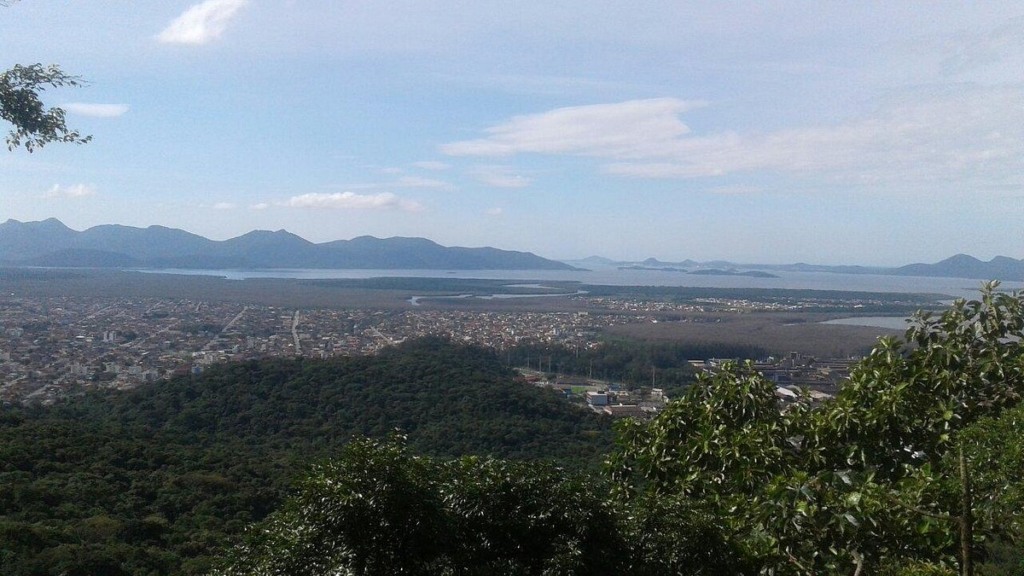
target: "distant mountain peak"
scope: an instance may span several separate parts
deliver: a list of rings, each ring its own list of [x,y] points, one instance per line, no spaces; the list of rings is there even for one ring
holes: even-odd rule
[[[1005,264],[1010,265],[1020,263],[1023,261],[1004,256],[996,256],[989,262],[992,264]]]
[[[240,237],[277,236],[290,236],[298,237],[298,236],[283,229],[273,230],[256,229],[241,235]]]
[[[62,222],[56,218],[52,217],[41,221],[30,221],[24,222],[11,218],[5,221],[2,226],[9,227],[22,227],[43,228],[67,230],[71,230]]]
[[[912,264],[894,269],[893,274],[938,277],[945,277],[968,278],[982,280],[989,280],[994,279],[1006,281],[1019,281],[1024,280],[1024,261],[1002,256],[997,256],[987,263],[969,255],[960,253],[933,264]]]
[[[948,263],[955,263],[963,262],[976,263],[982,261],[970,255],[962,253],[957,253],[959,254],[954,255],[939,262],[939,264]]]

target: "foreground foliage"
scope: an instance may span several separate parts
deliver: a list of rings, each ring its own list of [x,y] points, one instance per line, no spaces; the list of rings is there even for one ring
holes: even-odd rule
[[[606,498],[606,488],[600,481],[545,464],[469,457],[449,461],[410,456],[399,439],[382,442],[365,440],[352,443],[339,458],[317,467],[300,485],[299,493],[251,533],[246,543],[234,549],[220,576],[286,574],[294,576],[333,574],[386,575],[523,574],[582,575],[735,574],[743,570],[716,530],[684,506],[665,500],[648,502],[628,514]]]
[[[1024,391],[1024,309],[1021,297],[997,292],[995,283],[985,286],[980,301],[959,301],[940,316],[917,315],[903,342],[886,338],[857,366],[836,398],[812,409],[803,398],[779,410],[773,386],[748,368],[732,366],[714,376],[704,376],[681,401],[649,423],[625,423],[619,430],[618,447],[608,462],[616,492],[626,499],[647,495],[682,495],[717,519],[722,530],[761,563],[760,571],[773,574],[872,573],[897,565],[927,565],[935,569],[958,565],[963,573],[971,573],[984,543],[993,537],[1022,538],[1020,493],[1024,462],[1021,458],[1022,408],[1016,408]]]
[[[0,73],[0,118],[11,124],[12,128],[7,138],[8,149],[13,150],[23,145],[28,152],[52,142],[76,143],[81,144],[90,141],[91,136],[83,136],[77,131],[66,127],[64,110],[58,107],[46,108],[39,95],[48,87],[81,86],[83,82],[79,77],[67,74],[57,65],[33,64],[29,65],[18,65]]]

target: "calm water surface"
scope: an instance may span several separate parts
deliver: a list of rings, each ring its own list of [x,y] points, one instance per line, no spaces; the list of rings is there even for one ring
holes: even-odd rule
[[[856,317],[831,320],[823,322],[823,324],[875,327],[898,330],[906,330],[909,326],[907,321],[909,317],[897,316],[867,316],[863,317]]]
[[[554,271],[532,270],[525,271],[491,270],[466,271],[370,269],[205,270],[156,269],[145,272],[219,276],[230,279],[264,278],[323,279],[362,279],[380,277],[408,277],[506,280],[521,285],[526,282],[535,284],[550,281],[569,281],[595,285],[634,286],[663,286],[733,288],[804,289],[839,291],[934,293],[955,297],[976,298],[982,281],[971,279],[842,274],[818,272],[795,272],[771,271],[779,278],[756,278],[744,276],[693,275],[680,272],[611,269],[580,271]],[[1021,282],[1006,282],[1001,287],[1008,290],[1023,290],[1024,286]]]

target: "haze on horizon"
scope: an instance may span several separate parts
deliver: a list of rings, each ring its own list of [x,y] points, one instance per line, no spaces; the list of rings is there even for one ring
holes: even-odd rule
[[[256,229],[285,229],[316,243],[365,235],[425,237],[447,246],[491,246],[565,260],[597,255],[623,260],[728,260],[741,262],[888,265],[937,261],[953,254],[1024,257],[1024,77],[1024,6],[1011,1],[985,3],[651,2],[640,8],[616,2],[497,3],[240,0],[174,1],[130,6],[31,0],[0,10],[1,65],[55,63],[89,81],[87,88],[47,92],[47,102],[67,109],[69,125],[95,137],[85,146],[50,145],[34,153],[0,153],[0,221],[57,218],[78,231],[98,224],[163,225],[222,240]]]

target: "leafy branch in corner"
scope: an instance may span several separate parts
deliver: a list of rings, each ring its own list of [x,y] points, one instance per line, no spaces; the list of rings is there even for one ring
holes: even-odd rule
[[[64,109],[57,107],[47,108],[40,98],[40,93],[51,87],[79,87],[85,84],[81,77],[66,74],[58,65],[45,66],[39,63],[30,65],[16,65],[0,74],[0,118],[12,124],[13,128],[7,138],[8,149],[13,150],[22,146],[30,152],[51,142],[58,142],[82,144],[91,141],[91,136],[82,136],[77,130],[69,129],[66,124]]]

